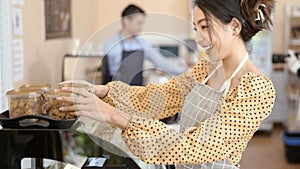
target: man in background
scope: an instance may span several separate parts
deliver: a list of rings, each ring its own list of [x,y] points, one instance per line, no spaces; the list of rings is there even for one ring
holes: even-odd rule
[[[136,5],[130,4],[123,11],[121,16],[122,18],[122,29],[115,35],[104,43],[104,48],[106,52],[106,57],[104,63],[107,64],[105,72],[103,85],[112,80],[118,80],[122,81],[131,85],[143,85],[143,75],[142,77],[144,59],[151,61],[155,66],[169,73],[177,75],[184,72],[185,68],[177,66],[173,63],[168,62],[165,57],[161,55],[161,53],[153,49],[150,43],[138,35],[142,31],[144,24],[146,15],[144,11]]]

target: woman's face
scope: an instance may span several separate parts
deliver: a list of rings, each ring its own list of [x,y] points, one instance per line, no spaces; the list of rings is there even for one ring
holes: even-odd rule
[[[193,22],[196,33],[197,32],[195,40],[206,52],[208,56],[218,56],[218,59],[224,59],[229,55],[233,45],[234,35],[233,37],[233,32],[229,25],[230,24],[226,25],[223,24],[218,20],[212,16],[207,20],[202,10],[197,6],[195,6],[193,12],[194,22]]]

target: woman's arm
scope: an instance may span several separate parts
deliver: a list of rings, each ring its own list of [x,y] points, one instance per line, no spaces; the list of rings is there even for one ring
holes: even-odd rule
[[[106,96],[102,100],[109,104],[124,112],[134,115],[158,119],[162,119],[173,115],[181,111],[185,98],[189,93],[192,89],[196,81],[202,82],[207,75],[206,69],[207,67],[206,62],[201,61],[195,66],[193,68],[178,76],[173,78],[168,82],[162,85],[150,84],[144,87],[138,86],[130,86],[126,84],[119,81],[116,81],[108,83],[107,86],[109,86],[109,91]]]
[[[158,121],[146,118],[138,117],[133,117],[129,122],[127,127],[122,134],[124,140],[133,153],[147,163],[156,164],[195,164],[204,163],[228,159],[234,164],[238,163],[241,155],[250,139],[258,128],[260,124],[271,112],[274,103],[275,93],[272,83],[260,77],[258,77],[251,80],[251,83],[244,78],[233,101],[224,105],[223,109],[200,124],[201,126],[190,128],[180,134]],[[215,129],[211,131],[212,127]]]
[[[71,98],[67,97],[58,98],[61,100],[75,103],[75,105],[69,107],[61,108],[62,111],[71,111],[78,115],[86,116],[102,122],[107,122],[119,127],[123,130],[122,135],[123,139],[134,154],[146,162],[156,164],[179,164],[190,163],[195,164],[204,163],[227,159],[233,164],[237,164],[248,142],[258,128],[261,122],[271,113],[275,98],[275,91],[271,81],[261,76],[250,74],[242,77],[240,84],[236,90],[230,94],[235,96],[227,96],[227,103],[217,112],[198,126],[189,128],[181,133],[178,133],[157,120],[143,117],[133,114],[130,115],[110,106],[91,93],[75,89],[71,90],[81,96]]]
[[[209,64],[206,60],[202,60],[190,70],[178,76],[173,78],[165,84],[161,85],[154,84],[150,84],[144,87],[140,86],[130,86],[124,83],[119,81],[115,81],[111,82],[106,85],[93,85],[84,81],[66,81],[60,84],[70,83],[89,85],[92,92],[106,103],[120,110],[129,114],[136,115],[158,119],[162,119],[176,114],[181,111],[183,104],[184,100],[187,95],[192,89],[194,85],[195,81],[202,82],[207,75],[207,69]]]

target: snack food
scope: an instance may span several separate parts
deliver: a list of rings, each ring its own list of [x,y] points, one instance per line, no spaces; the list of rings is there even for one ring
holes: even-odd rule
[[[59,101],[55,98],[62,96],[72,96],[76,95],[71,92],[62,91],[61,89],[50,90],[51,88],[51,84],[39,85],[25,84],[27,85],[22,85],[19,89],[15,90],[8,91],[6,94],[8,98],[9,102],[9,114],[10,118],[15,118],[20,116],[31,115],[46,115],[51,118],[59,120],[64,119],[72,119],[77,117],[72,115],[68,112],[62,112],[58,108],[72,105],[72,103]],[[74,85],[66,84],[59,87],[72,87],[88,89],[88,85]],[[34,122],[33,119],[30,119],[25,122]]]
[[[47,102],[48,104],[47,97],[47,92],[51,89],[52,85],[50,84],[25,84],[20,87],[19,88],[20,91],[25,91],[40,90],[41,92],[41,104],[42,114],[47,114],[46,110],[47,110],[48,107]]]
[[[36,90],[21,91],[15,90],[10,90],[12,91],[8,91],[6,94],[8,98],[9,106],[9,114],[10,118],[15,118],[20,116],[29,115],[39,115],[42,113],[41,104],[41,92]]]
[[[64,119],[72,119],[77,117],[72,115],[71,116],[70,112],[63,112],[58,109],[61,107],[63,107],[72,105],[72,103],[60,101],[57,100],[57,97],[64,96],[70,96],[74,95],[70,92],[63,91],[59,89],[55,89],[48,92],[48,110],[47,108],[48,116],[51,118],[59,120]]]

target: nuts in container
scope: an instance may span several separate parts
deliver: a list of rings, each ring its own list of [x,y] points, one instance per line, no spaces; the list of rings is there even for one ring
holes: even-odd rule
[[[69,97],[75,94],[71,93],[71,92],[62,91],[61,89],[56,89],[48,92],[48,108],[47,110],[49,117],[57,120],[66,119],[73,119],[77,117],[75,116],[70,114],[70,112],[63,112],[59,110],[60,107],[64,107],[72,105],[72,103],[62,101],[58,101],[57,98],[61,96],[65,96]]]
[[[11,90],[6,93],[7,99],[8,97],[9,107],[9,114],[10,118],[15,118],[20,116],[29,115],[39,115],[42,113],[41,104],[41,92],[36,90],[20,91],[15,90]],[[28,121],[28,122],[32,122],[30,118]]]
[[[50,84],[25,84],[20,87],[19,88],[20,91],[25,91],[40,90],[41,92],[41,104],[42,114],[47,114],[46,110],[47,110],[48,105],[47,104],[48,100],[47,102],[47,92],[51,89],[52,85]]]

